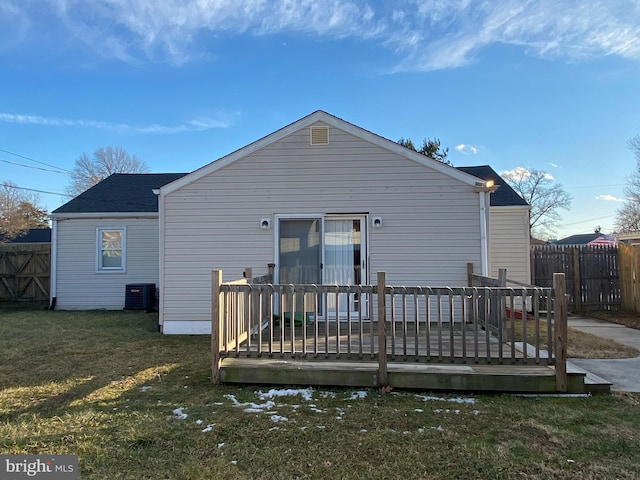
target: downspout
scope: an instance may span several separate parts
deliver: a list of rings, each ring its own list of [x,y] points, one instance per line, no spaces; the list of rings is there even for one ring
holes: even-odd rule
[[[162,195],[160,189],[153,189],[153,193],[158,197],[158,224],[159,246],[159,254],[158,258],[159,266],[158,291],[158,310],[159,314],[158,319],[158,331],[163,332],[164,316],[164,293],[163,289],[164,281],[164,195]]]
[[[487,223],[488,216],[487,213],[487,197],[488,195],[484,189],[479,192],[480,198],[480,225],[481,247],[481,276],[489,276],[488,267],[488,246]]]
[[[56,302],[57,296],[57,240],[58,220],[55,218],[52,219],[51,254],[50,287],[50,299],[49,310],[55,309]]]

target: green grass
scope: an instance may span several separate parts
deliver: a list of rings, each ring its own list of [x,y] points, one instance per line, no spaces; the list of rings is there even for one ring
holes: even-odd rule
[[[275,398],[272,409],[249,413],[236,402],[267,403],[257,392],[270,388],[213,386],[210,382],[209,336],[163,336],[155,332],[156,316],[137,312],[48,312],[0,311],[0,454],[78,454],[82,479],[329,479],[333,478],[474,479],[478,478],[591,479],[640,477],[640,396],[625,393],[584,398],[526,398],[501,395],[464,396],[476,403],[455,403],[453,395],[437,394],[441,400],[424,400],[428,392],[385,392],[369,389],[365,398],[353,398],[353,389],[313,389],[311,401],[295,396]],[[172,412],[180,406],[189,417],[180,421]],[[273,411],[288,421],[274,421]]]

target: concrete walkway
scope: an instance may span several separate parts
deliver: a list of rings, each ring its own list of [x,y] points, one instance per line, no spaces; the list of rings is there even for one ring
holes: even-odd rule
[[[611,391],[640,392],[640,357],[631,359],[569,359],[571,363],[612,383]],[[568,327],[588,333],[599,337],[613,340],[619,343],[633,347],[640,350],[640,330],[633,329],[601,320],[586,317],[570,315],[568,319]]]

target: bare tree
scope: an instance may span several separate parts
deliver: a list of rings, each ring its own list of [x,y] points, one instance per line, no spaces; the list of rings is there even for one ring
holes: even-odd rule
[[[71,174],[71,183],[67,190],[71,196],[75,196],[85,191],[113,173],[143,173],[148,172],[148,168],[145,162],[134,155],[128,154],[124,149],[117,147],[101,147],[94,151],[90,158],[85,152],[75,161],[74,169]]]
[[[561,184],[553,184],[553,176],[543,171],[532,169],[530,170],[522,167],[518,167],[513,170],[502,172],[501,175],[518,194],[531,206],[530,215],[530,228],[533,233],[534,228],[537,236],[547,236],[555,230],[560,219],[559,209],[567,210],[571,207],[572,196],[564,190]]]
[[[416,148],[411,139],[401,137],[397,142],[401,145],[436,160],[451,166],[454,166],[448,159],[448,148],[442,149],[440,140],[436,138],[433,139],[425,138],[420,149]]]
[[[0,187],[0,240],[10,240],[22,234],[31,228],[43,228],[48,226],[47,211],[39,205],[39,197],[35,194],[18,188],[17,185],[10,181],[4,181]]]
[[[636,232],[640,231],[640,133],[629,140],[628,145],[629,149],[633,152],[637,162],[636,169],[627,179],[627,184],[624,190],[626,200],[622,207],[617,211],[616,228],[619,232]]]

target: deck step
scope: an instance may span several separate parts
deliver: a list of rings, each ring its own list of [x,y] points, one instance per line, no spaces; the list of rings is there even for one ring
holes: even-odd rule
[[[585,393],[609,393],[611,390],[612,383],[605,379],[576,365],[569,361],[567,361],[567,373],[581,373],[585,375],[584,382]]]

